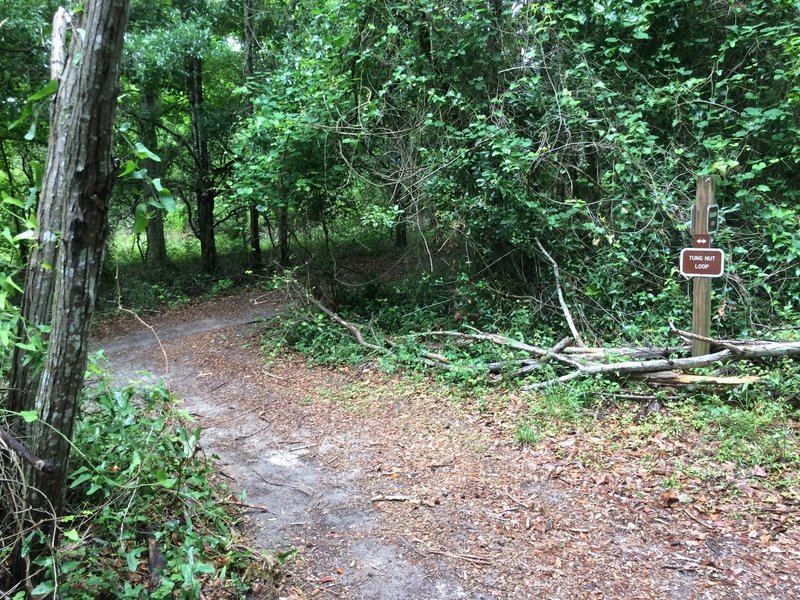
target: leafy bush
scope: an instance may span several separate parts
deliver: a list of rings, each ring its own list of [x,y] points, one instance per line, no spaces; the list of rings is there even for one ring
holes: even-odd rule
[[[213,463],[199,448],[200,429],[186,413],[180,412],[163,384],[137,388],[113,388],[104,380],[88,391],[83,403],[84,416],[78,421],[68,485],[67,505],[71,514],[59,519],[60,543],[48,554],[32,561],[43,575],[33,594],[53,593],[73,599],[124,598],[199,598],[203,589],[217,598],[242,598],[251,583],[267,584],[271,588],[279,586],[282,576],[278,558],[253,551],[234,536],[237,517],[230,503],[219,501],[231,492],[214,482]],[[163,567],[157,575],[148,570],[149,545],[157,547],[163,557]],[[258,571],[263,579],[265,571],[272,580],[255,582],[246,576],[248,565],[258,562],[270,565],[270,569]],[[42,542],[39,531],[28,534],[23,542],[23,555],[33,545]]]

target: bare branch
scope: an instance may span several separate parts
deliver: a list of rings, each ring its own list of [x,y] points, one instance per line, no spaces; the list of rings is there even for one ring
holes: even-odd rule
[[[4,447],[18,454],[23,460],[31,465],[36,469],[46,474],[51,474],[56,472],[57,468],[53,463],[45,459],[40,458],[36,456],[21,442],[4,428],[0,427],[0,444]]]
[[[576,344],[581,347],[586,346],[576,327],[568,307],[565,301],[560,281],[559,269],[557,263],[545,249],[538,238],[534,239],[540,251],[551,265],[553,270],[559,302],[563,313]]]

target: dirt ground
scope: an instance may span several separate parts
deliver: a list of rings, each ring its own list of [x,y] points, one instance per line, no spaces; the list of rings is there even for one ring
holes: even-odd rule
[[[614,453],[593,451],[602,442],[577,431],[527,447],[515,443],[510,418],[520,397],[483,410],[449,399],[444,385],[431,381],[389,376],[373,368],[333,370],[311,366],[291,354],[266,361],[261,347],[263,320],[282,308],[281,297],[240,295],[192,306],[149,319],[160,339],[131,317],[100,325],[96,338],[121,380],[144,376],[165,377],[171,390],[184,400],[185,408],[204,426],[204,450],[219,456],[219,471],[233,488],[246,491],[248,503],[269,509],[250,511],[248,536],[263,549],[298,548],[297,571],[283,591],[285,598],[405,599],[644,598],[694,599],[709,598],[800,598],[800,538],[796,497],[759,488],[757,480],[736,480],[736,497],[716,491],[712,484],[701,487],[691,503],[673,497],[663,486],[664,473],[685,448],[655,435],[646,448],[619,439]],[[654,462],[640,460],[645,452]]]

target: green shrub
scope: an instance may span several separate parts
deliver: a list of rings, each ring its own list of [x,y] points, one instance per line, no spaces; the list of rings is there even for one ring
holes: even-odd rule
[[[88,391],[83,402],[83,416],[78,421],[68,480],[67,506],[72,514],[59,520],[60,542],[52,553],[32,561],[46,574],[34,591],[40,593],[55,592],[58,597],[77,599],[120,598],[198,598],[205,586],[214,590],[214,598],[243,598],[250,583],[245,575],[248,563],[267,561],[272,567],[270,586],[280,584],[281,572],[278,559],[247,548],[235,538],[236,517],[229,504],[220,500],[231,492],[214,482],[213,462],[199,448],[200,428],[186,413],[179,411],[164,384],[154,386],[115,388],[103,380]],[[155,544],[163,555],[164,563],[157,585],[150,581],[148,544]],[[23,552],[37,542],[38,531],[25,537]]]

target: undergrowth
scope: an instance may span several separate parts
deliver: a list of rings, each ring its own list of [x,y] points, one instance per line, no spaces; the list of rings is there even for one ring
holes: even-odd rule
[[[469,331],[471,327],[548,348],[563,334],[540,315],[532,315],[529,304],[496,296],[487,284],[470,287],[465,283],[454,295],[452,282],[424,275],[391,285],[369,286],[335,298],[336,313],[360,327],[367,341],[382,346],[389,339],[394,356],[379,355],[358,344],[350,333],[317,310],[298,306],[277,318],[269,332],[269,347],[274,354],[287,347],[301,352],[315,362],[333,364],[376,363],[385,371],[419,372],[461,390],[460,398],[483,396],[487,387],[498,395],[517,392],[522,383],[551,379],[558,374],[550,364],[527,379],[508,379],[501,375],[515,369],[528,355],[490,343],[460,343],[457,339],[424,334],[446,330]],[[728,374],[761,375],[761,383],[723,391],[699,387],[661,392],[608,377],[549,387],[538,393],[527,394],[530,410],[519,418],[514,436],[519,443],[535,445],[546,439],[576,430],[593,431],[603,436],[602,418],[611,412],[630,439],[646,439],[657,431],[676,438],[689,435],[696,437],[715,461],[734,464],[741,469],[763,469],[779,485],[785,473],[795,473],[800,465],[800,444],[797,433],[800,420],[800,365],[788,360],[754,364],[743,362],[726,366]],[[432,372],[421,360],[426,350],[445,357],[450,369]],[[631,392],[656,398],[654,405],[626,402],[623,397]],[[486,363],[505,363],[500,376],[490,376],[486,371]],[[478,410],[486,410],[487,402],[477,402]]]
[[[221,235],[218,241],[219,267],[216,273],[210,274],[200,272],[200,259],[195,239],[169,239],[167,251],[168,261],[166,265],[155,266],[145,262],[129,239],[121,236],[114,241],[111,256],[106,262],[98,296],[97,310],[101,313],[113,313],[120,303],[127,309],[143,312],[179,308],[196,299],[206,299],[230,292],[238,288],[254,285],[263,279],[263,274],[253,272],[249,267],[246,253],[237,240],[230,240]]]
[[[31,570],[38,573],[32,596],[52,593],[57,597],[74,599],[133,598],[244,598],[252,584],[277,590],[282,582],[281,555],[262,554],[249,548],[236,532],[236,501],[223,485],[215,483],[212,457],[206,456],[199,445],[201,430],[178,406],[163,385],[115,388],[95,368],[93,376],[100,379],[85,394],[82,417],[78,421],[68,480],[67,515],[58,520],[60,542],[47,553],[32,561]],[[24,555],[32,546],[46,542],[39,531],[26,534],[22,546]],[[10,547],[0,551],[0,565],[9,558]],[[154,556],[161,569],[153,570],[147,565]],[[14,600],[26,599],[25,591],[16,592]]]

